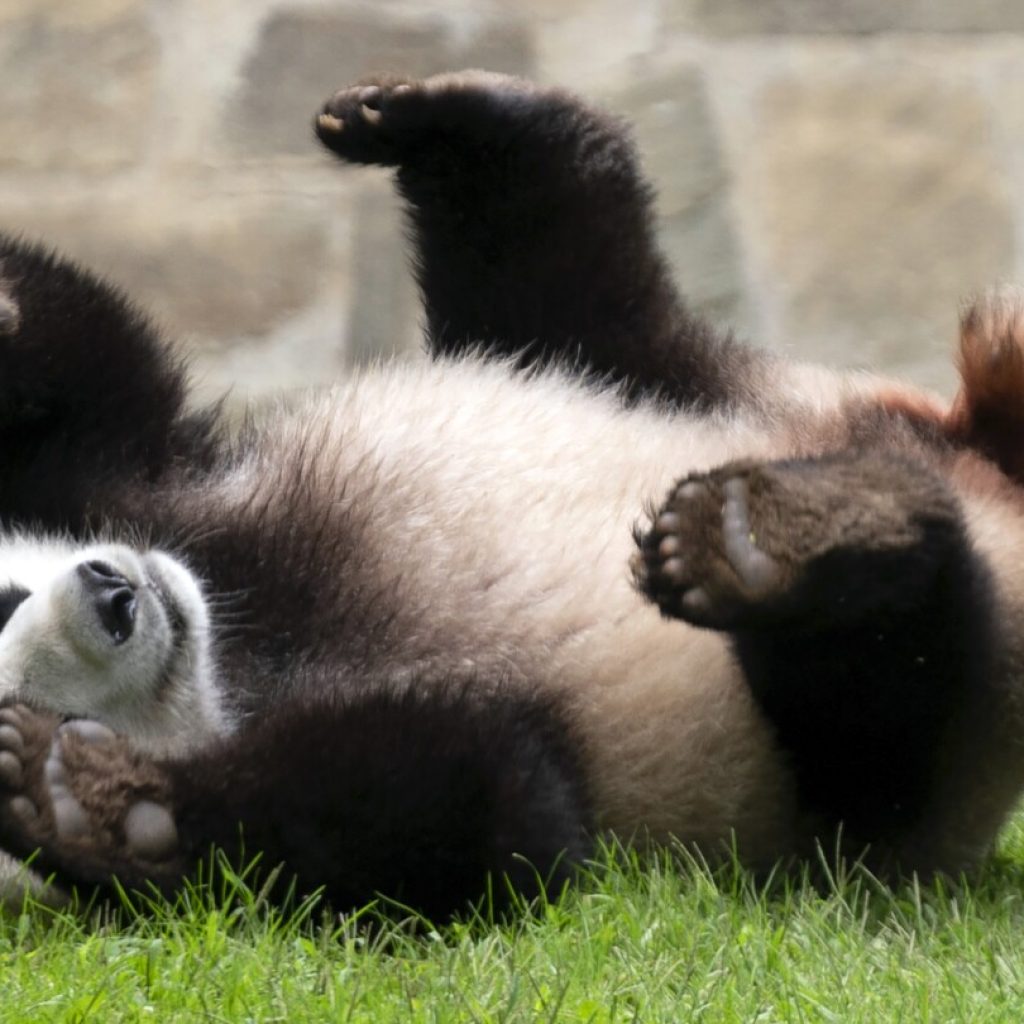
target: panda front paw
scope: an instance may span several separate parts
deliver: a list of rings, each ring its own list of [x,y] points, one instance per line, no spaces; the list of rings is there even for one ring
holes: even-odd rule
[[[38,850],[41,866],[69,882],[103,883],[115,876],[131,886],[174,867],[179,853],[178,831],[172,812],[168,781],[158,767],[140,756],[107,727],[90,720],[59,721],[58,717],[17,704],[0,710],[0,810],[0,845],[25,857]]]
[[[401,133],[394,131],[398,125],[394,116],[404,97],[410,98],[414,87],[411,81],[386,76],[367,80],[337,92],[326,101],[315,120],[315,132],[323,145],[344,159],[355,162],[388,165],[398,162],[401,150]]]
[[[408,79],[393,75],[373,76],[337,92],[326,101],[315,118],[314,129],[322,144],[341,158],[351,162],[392,166],[400,163],[430,136],[438,133],[480,130],[486,133],[496,111],[512,108],[537,90],[524,80],[489,72],[470,70],[437,75],[423,80]],[[515,100],[512,104],[503,103],[507,99]]]

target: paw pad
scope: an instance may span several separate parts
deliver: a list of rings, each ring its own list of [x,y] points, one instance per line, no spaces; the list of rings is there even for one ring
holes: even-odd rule
[[[103,773],[106,757],[117,755],[117,734],[99,722],[75,719],[55,727],[51,717],[41,729],[35,713],[20,705],[0,709],[0,782],[9,792],[5,808],[31,845],[85,844],[91,846],[114,843],[113,855],[157,862],[168,860],[178,852],[178,831],[169,808],[129,788],[121,801],[111,792],[95,788],[76,791],[75,782],[84,770]],[[82,751],[109,745],[110,749],[87,754]],[[30,787],[25,784],[34,775],[38,781]],[[32,763],[42,766],[32,772]],[[100,761],[90,764],[99,755]]]
[[[654,518],[650,531],[639,540],[640,548],[632,566],[638,585],[658,606],[662,613],[701,625],[726,627],[734,621],[739,610],[773,591],[783,575],[777,563],[759,545],[751,525],[748,482],[743,474],[724,477],[712,475],[684,479],[670,494],[662,511]]]
[[[724,551],[729,562],[746,588],[755,596],[770,590],[778,583],[780,574],[778,564],[758,547],[756,535],[751,528],[749,511],[748,484],[742,477],[727,480],[722,488],[725,498],[722,514],[722,531]]]

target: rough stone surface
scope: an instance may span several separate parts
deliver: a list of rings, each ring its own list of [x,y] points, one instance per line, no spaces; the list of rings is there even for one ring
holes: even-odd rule
[[[150,128],[148,120],[153,109],[159,50],[141,2],[110,2],[95,5],[18,2],[0,3],[0,68],[4,69],[2,112],[0,116],[0,166],[34,170],[72,168],[90,173],[112,171],[142,157]]]
[[[391,22],[360,11],[281,11],[270,16],[243,68],[239,89],[225,112],[227,134],[242,154],[311,154],[309,126],[316,106],[330,91],[375,71],[390,70],[421,76],[455,68],[478,66],[508,73],[529,74],[532,66],[529,37],[518,23],[491,24],[457,39],[440,19],[408,19]]]
[[[695,306],[717,321],[732,323],[746,322],[739,247],[730,213],[730,172],[723,158],[702,74],[690,65],[672,73],[647,79],[610,102],[632,122],[646,172],[658,184],[657,210],[664,249],[675,266],[682,287]]]
[[[946,349],[953,335],[957,299],[1013,272],[1015,244],[1009,189],[990,140],[982,97],[968,90],[945,88],[941,79],[908,67],[870,64],[858,74],[822,72],[810,79],[784,78],[764,89],[755,119],[760,128],[746,172],[751,216],[762,232],[767,267],[783,300],[782,341],[803,355],[894,367],[912,366]]]
[[[735,34],[778,33],[844,33],[861,34],[891,31],[951,32],[1024,31],[1024,6],[1017,0],[977,0],[973,3],[962,0],[668,0],[667,23],[675,30]]]
[[[347,362],[353,366],[364,365],[378,359],[417,351],[420,347],[419,323],[417,298],[404,243],[405,226],[398,202],[387,182],[382,181],[375,185],[369,182],[357,193],[353,248],[352,298],[349,306]]]
[[[128,205],[24,211],[17,217],[8,212],[0,224],[42,238],[122,286],[142,307],[152,312],[169,332],[215,351],[271,333],[307,307],[323,287],[327,269],[327,240],[324,227],[300,204],[201,203],[183,213],[184,202],[142,207]]]
[[[950,386],[957,302],[972,290],[1024,272],[1024,5],[1014,0],[543,0],[389,0],[0,0],[0,65],[5,73],[0,115],[0,226],[43,236],[118,279],[189,346],[208,395],[233,387],[233,399],[332,380],[377,356],[418,352],[419,306],[407,267],[398,209],[384,172],[347,170],[325,158],[310,138],[310,115],[329,91],[367,73],[388,68],[417,75],[475,64],[577,88],[634,121],[645,164],[656,184],[664,246],[696,305],[750,337],[816,358],[906,370],[916,380]]]

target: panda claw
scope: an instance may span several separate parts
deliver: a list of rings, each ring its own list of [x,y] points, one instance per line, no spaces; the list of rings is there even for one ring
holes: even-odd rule
[[[382,100],[382,92],[379,86],[371,85],[362,88],[358,94],[359,102],[366,108],[373,110],[378,110]]]
[[[317,126],[322,131],[335,134],[343,131],[345,124],[343,119],[334,115],[325,112],[318,115],[317,120]]]

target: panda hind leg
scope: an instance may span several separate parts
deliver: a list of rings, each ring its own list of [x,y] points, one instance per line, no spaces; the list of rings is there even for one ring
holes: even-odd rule
[[[750,690],[791,763],[803,808],[821,840],[832,843],[841,827],[845,851],[859,856],[867,846],[881,859],[921,822],[947,769],[943,752],[966,724],[972,702],[985,701],[992,672],[994,605],[989,571],[969,544],[956,501],[940,477],[923,464],[892,453],[857,453],[788,462],[734,464],[683,479],[672,491],[646,533],[639,533],[634,569],[639,589],[668,617],[726,632]]]
[[[632,565],[638,588],[666,614],[705,627],[727,630],[794,626],[810,629],[854,624],[882,612],[912,609],[940,571],[965,542],[957,503],[946,485],[927,467],[907,458],[883,452],[845,454],[772,463],[740,462],[683,478],[673,488],[646,531],[637,530],[638,549]]]
[[[495,913],[516,907],[518,899],[557,894],[588,852],[586,805],[573,754],[556,712],[540,701],[513,694],[494,694],[482,701],[460,686],[399,693],[384,692],[288,701],[235,736],[180,761],[153,761],[104,727],[92,722],[65,723],[19,706],[0,711],[0,845],[21,856],[38,851],[36,866],[65,886],[106,890],[114,880],[128,889],[157,888],[172,895],[216,847],[240,868],[258,853],[267,869],[282,863],[280,886],[270,894],[286,896],[292,879],[301,895],[321,888],[330,905],[345,911],[383,897],[438,921],[467,910],[487,894]]]

